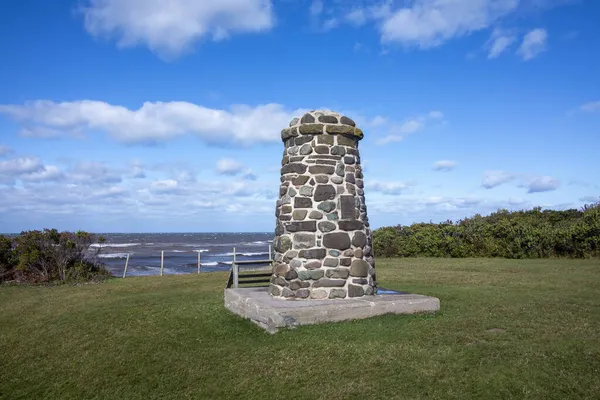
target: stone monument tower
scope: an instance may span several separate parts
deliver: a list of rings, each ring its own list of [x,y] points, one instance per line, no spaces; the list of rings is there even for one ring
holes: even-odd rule
[[[312,111],[299,118],[292,119],[290,127],[282,130],[282,138],[285,148],[282,161],[280,195],[276,208],[277,223],[276,228],[274,265],[269,292],[274,297],[290,299],[325,299],[352,298],[373,295],[375,291],[375,274],[371,232],[369,225],[365,201],[363,177],[357,143],[363,138],[363,133],[351,119],[331,111]]]

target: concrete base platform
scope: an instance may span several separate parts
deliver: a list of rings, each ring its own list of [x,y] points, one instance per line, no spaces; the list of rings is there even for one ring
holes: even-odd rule
[[[276,333],[280,328],[357,319],[362,319],[385,314],[411,314],[425,312],[437,312],[441,306],[438,298],[415,294],[381,294],[354,299],[316,300],[281,300],[272,298],[268,293],[267,288],[262,288],[249,288],[225,289],[224,297],[225,307],[234,313],[250,320],[271,333]]]

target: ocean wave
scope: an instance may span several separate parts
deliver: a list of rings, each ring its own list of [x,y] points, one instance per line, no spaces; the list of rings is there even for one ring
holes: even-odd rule
[[[97,256],[98,258],[113,259],[121,259],[127,258],[127,257],[129,253],[110,253],[108,254],[100,254]]]
[[[269,252],[236,252],[235,255],[238,256],[244,256],[249,257],[256,256],[269,255]],[[227,252],[229,253],[224,253],[212,255],[212,257],[233,257],[235,253],[231,252]]]
[[[216,262],[210,262],[206,263],[201,263],[201,266],[216,266],[220,263]]]
[[[122,243],[118,244],[110,243],[98,244],[100,243],[90,244],[91,249],[92,248],[121,248],[128,247],[139,246],[142,244],[140,243]]]
[[[165,252],[182,253],[194,253],[198,252],[202,253],[210,251],[208,250],[165,250]]]

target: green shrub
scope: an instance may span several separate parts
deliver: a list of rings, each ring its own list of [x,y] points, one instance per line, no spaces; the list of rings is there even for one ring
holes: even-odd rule
[[[478,214],[470,218],[466,218],[457,222],[447,221],[440,223],[416,223],[409,226],[384,227],[374,231],[374,251],[378,257],[497,257],[517,259],[559,257],[586,258],[600,256],[600,202],[586,206],[579,210],[572,209],[563,211],[543,210],[539,207],[529,210],[511,212],[503,209],[484,217]]]
[[[0,280],[15,280],[20,282],[39,283],[58,281],[63,282],[77,282],[102,279],[111,275],[101,263],[96,262],[96,254],[89,251],[91,245],[95,239],[94,235],[83,231],[71,232],[59,232],[55,229],[46,229],[42,231],[37,230],[25,231],[15,238],[0,237]]]

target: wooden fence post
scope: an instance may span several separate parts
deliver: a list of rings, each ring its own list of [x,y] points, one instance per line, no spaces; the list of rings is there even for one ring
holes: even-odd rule
[[[164,272],[164,250],[162,250],[161,253],[161,263],[160,276],[163,276]]]
[[[197,269],[197,273],[200,274],[201,262],[201,251],[199,250],[197,250],[198,254]]]
[[[126,262],[123,275],[123,278],[127,277],[126,276],[128,265],[130,254],[127,254]]]
[[[232,264],[233,274],[234,288],[238,288],[239,272],[238,267],[236,261],[236,250],[234,246],[233,251],[233,262]]]

